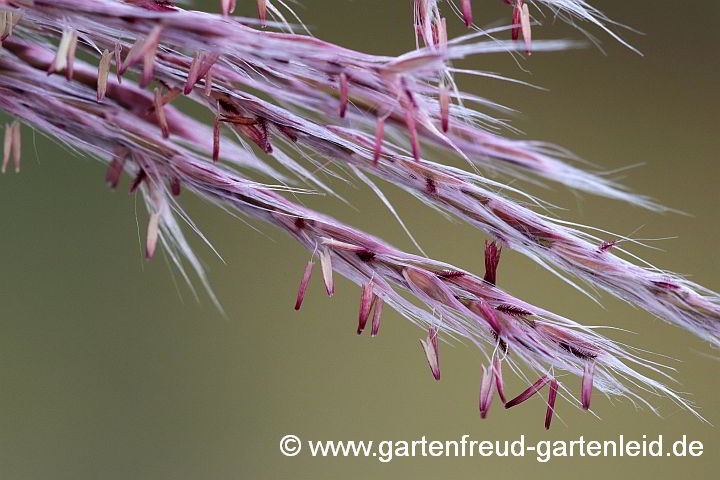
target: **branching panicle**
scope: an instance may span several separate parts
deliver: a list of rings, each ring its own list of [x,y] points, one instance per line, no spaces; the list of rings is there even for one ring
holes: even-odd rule
[[[452,61],[463,57],[520,48],[537,52],[570,47],[568,42],[531,40],[530,2],[512,1],[510,38],[523,38],[524,44],[485,38],[486,34],[505,33],[503,28],[447,40],[447,23],[436,0],[414,1],[414,27],[424,47],[397,57],[366,55],[306,36],[286,32],[291,27],[272,1],[258,0],[258,20],[230,17],[236,2],[222,0],[223,16],[185,10],[166,0],[60,0],[0,1],[3,48],[0,52],[0,109],[72,148],[109,163],[105,181],[115,189],[125,172],[131,177],[129,190],[143,195],[149,214],[146,242],[146,258],[152,258],[159,243],[182,273],[187,261],[207,287],[203,266],[187,244],[177,218],[187,219],[177,202],[187,190],[223,207],[276,226],[305,246],[311,256],[303,270],[294,308],[301,309],[318,258],[327,294],[335,294],[337,272],[362,287],[356,332],[360,335],[371,321],[371,336],[377,336],[385,303],[427,331],[427,339],[420,341],[434,379],[440,380],[439,340],[452,338],[471,342],[487,352],[480,390],[480,416],[487,417],[495,391],[506,408],[519,404],[550,383],[545,425],[549,429],[558,391],[579,406],[589,408],[592,389],[637,400],[653,408],[638,390],[666,395],[692,411],[692,404],[642,370],[668,375],[654,363],[581,324],[515,298],[498,287],[497,271],[502,248],[515,249],[571,280],[578,277],[720,346],[720,300],[717,294],[670,273],[637,264],[617,255],[620,239],[608,242],[526,205],[544,204],[521,190],[483,176],[478,169],[487,167],[520,179],[537,176],[580,190],[658,210],[663,207],[604,178],[563,161],[562,151],[532,142],[504,138],[494,131],[504,123],[468,105],[501,106],[457,89]],[[287,185],[303,182],[315,190],[337,195],[317,173],[339,176],[347,172],[373,189],[405,229],[405,225],[374,180],[381,179],[406,191],[429,206],[478,228],[495,239],[485,243],[485,277],[428,257],[399,250],[384,241],[288,199],[312,190]],[[502,370],[503,361],[532,370],[541,378],[516,398],[506,402]],[[538,2],[569,16],[604,25],[605,17],[579,0],[545,0]],[[184,96],[201,105],[214,117],[212,126],[205,125],[172,106]],[[20,123],[6,126],[3,172],[12,156],[19,169]],[[567,371],[581,377],[578,400],[555,372]],[[471,168],[468,172],[439,161],[438,152],[463,158]],[[458,11],[468,26],[473,26],[471,2],[463,0]],[[96,58],[96,66],[75,59],[77,49]],[[253,181],[252,174],[273,176],[277,186]]]

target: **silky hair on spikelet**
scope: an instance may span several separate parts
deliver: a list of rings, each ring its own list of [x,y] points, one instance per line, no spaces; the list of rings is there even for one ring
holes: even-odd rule
[[[614,342],[589,327],[516,298],[497,287],[502,247],[521,252],[585,292],[580,279],[593,289],[602,289],[716,345],[720,344],[720,301],[717,294],[672,273],[647,265],[619,247],[624,238],[600,239],[587,227],[571,224],[546,213],[545,203],[520,189],[482,175],[482,169],[491,168],[509,177],[552,181],[583,191],[662,212],[663,206],[607,179],[601,172],[589,172],[571,164],[564,150],[541,143],[504,138],[498,133],[507,125],[474,107],[505,108],[489,100],[459,90],[454,76],[468,72],[452,68],[452,61],[469,56],[508,51],[542,52],[573,47],[573,42],[532,39],[527,3],[513,3],[513,24],[449,39],[438,1],[415,1],[413,10],[419,49],[396,57],[368,55],[296,33],[281,12],[284,2],[259,2],[259,20],[232,17],[234,2],[222,2],[223,16],[182,9],[168,1],[1,1],[4,36],[0,59],[0,109],[78,153],[90,155],[108,163],[106,182],[115,189],[125,172],[132,178],[129,189],[142,195],[149,213],[145,250],[150,259],[161,245],[189,284],[188,263],[212,295],[202,264],[186,242],[179,218],[200,235],[178,201],[183,191],[189,191],[225,209],[273,225],[302,243],[311,256],[302,272],[294,308],[301,309],[313,270],[321,270],[328,295],[334,294],[336,272],[361,286],[357,333],[362,335],[369,322],[373,336],[378,334],[385,304],[428,332],[420,344],[434,378],[440,379],[442,341],[466,341],[479,347],[486,359],[480,383],[480,416],[487,417],[495,392],[507,409],[516,406],[549,385],[545,426],[549,429],[558,396],[589,410],[592,390],[623,397],[656,410],[646,395],[664,395],[697,415],[693,405],[654,376],[669,380],[669,369],[645,357],[641,350]],[[403,251],[374,236],[289,199],[320,192],[340,198],[325,178],[357,179],[376,193],[404,228],[404,224],[375,181],[382,180],[404,190],[447,217],[467,222],[496,239],[485,244],[485,277],[426,256]],[[603,26],[607,19],[581,1],[549,1],[537,3]],[[204,107],[215,120],[205,125],[171,106],[183,96]],[[512,399],[505,399],[503,364],[526,381],[529,387]],[[20,155],[20,124],[13,124],[6,135],[6,158]],[[464,160],[467,170],[442,162],[437,152]],[[472,25],[470,2],[458,2],[466,24]],[[75,59],[76,49],[95,57],[97,66]],[[559,372],[570,372],[582,378],[575,389]],[[276,184],[256,182],[253,175],[275,178]]]

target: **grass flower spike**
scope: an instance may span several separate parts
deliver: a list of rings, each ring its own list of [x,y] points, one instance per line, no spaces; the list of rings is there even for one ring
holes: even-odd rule
[[[503,249],[515,249],[580,288],[602,289],[720,347],[720,299],[715,292],[647,264],[618,246],[623,237],[598,239],[589,229],[546,214],[545,203],[511,184],[510,180],[547,180],[581,191],[659,211],[666,210],[652,199],[630,192],[601,173],[585,171],[570,163],[564,150],[537,142],[508,139],[499,134],[507,125],[474,107],[504,111],[497,103],[459,89],[456,75],[485,73],[453,68],[454,59],[511,51],[544,52],[573,47],[573,42],[531,39],[531,7],[548,8],[569,19],[584,19],[607,29],[608,19],[581,0],[512,1],[511,25],[449,39],[440,1],[418,0],[412,4],[419,49],[395,57],[364,54],[291,31],[284,2],[257,1],[259,20],[232,16],[236,1],[220,1],[221,16],[183,9],[169,1],[135,0],[0,0],[4,37],[0,58],[0,109],[18,119],[5,130],[3,172],[11,157],[20,166],[20,122],[108,165],[105,181],[114,189],[129,175],[129,191],[142,196],[148,211],[145,251],[149,260],[161,246],[189,282],[188,264],[212,295],[202,264],[186,242],[182,222],[195,229],[180,203],[185,192],[197,195],[224,209],[271,224],[299,242],[309,252],[304,269],[298,261],[299,284],[294,309],[299,310],[310,291],[310,279],[318,259],[327,295],[334,295],[339,274],[361,288],[356,334],[362,334],[370,321],[371,336],[377,336],[385,304],[428,333],[420,343],[434,379],[440,380],[440,343],[457,340],[475,344],[484,354],[479,401],[480,416],[486,418],[496,392],[506,409],[522,403],[549,384],[545,426],[549,429],[558,396],[588,410],[593,389],[654,408],[648,396],[663,395],[693,412],[695,407],[663,382],[670,379],[667,369],[644,357],[641,350],[617,343],[587,326],[514,297],[498,286],[498,268]],[[430,208],[468,223],[493,238],[485,243],[484,277],[425,255],[399,250],[378,237],[302,205],[297,198],[319,192],[341,198],[325,178],[348,180],[367,185],[405,228],[377,181],[402,189]],[[530,385],[524,392],[506,402],[503,363]],[[200,105],[212,120],[207,125],[175,108],[182,102]],[[472,1],[445,2],[473,27]],[[492,180],[480,173],[490,167],[509,181]],[[467,170],[449,165],[450,156],[466,162]]]

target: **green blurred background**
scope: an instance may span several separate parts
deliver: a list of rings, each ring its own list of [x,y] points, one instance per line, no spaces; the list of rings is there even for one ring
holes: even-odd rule
[[[196,239],[192,241],[208,269],[212,285],[228,316],[222,316],[201,290],[199,302],[161,256],[145,263],[137,236],[144,235],[146,215],[134,197],[105,188],[103,167],[96,161],[72,156],[53,143],[24,129],[23,172],[0,177],[1,238],[0,243],[0,479],[71,479],[404,478],[527,476],[534,478],[673,478],[692,475],[711,477],[718,467],[718,431],[664,399],[653,399],[663,416],[596,395],[592,404],[600,419],[559,401],[558,417],[550,433],[542,430],[544,407],[539,399],[507,412],[496,405],[484,422],[476,411],[482,355],[468,345],[442,346],[442,382],[432,380],[417,340],[425,334],[392,311],[386,311],[378,338],[354,335],[360,289],[341,278],[334,298],[327,299],[316,274],[301,313],[293,312],[294,294],[308,254],[281,233],[257,224],[263,234],[186,194],[182,200],[199,226],[223,256],[224,264]],[[512,122],[530,138],[555,142],[608,169],[639,163],[646,165],[627,172],[626,185],[694,216],[654,214],[616,202],[575,195],[563,188],[530,190],[567,208],[564,217],[627,235],[641,227],[635,237],[678,237],[654,244],[665,251],[635,250],[653,263],[691,276],[699,283],[718,290],[718,139],[720,62],[717,55],[720,7],[716,2],[592,1],[612,18],[640,29],[645,35],[624,31],[623,36],[645,54],[638,56],[592,27],[607,55],[595,48],[535,55],[518,65],[506,54],[472,59],[463,65],[499,72],[549,88],[546,92],[497,81],[459,78],[461,87],[523,111]],[[678,389],[687,392],[710,422],[720,422],[717,353],[693,336],[605,295],[602,309],[518,254],[507,252],[500,265],[499,284],[513,294],[587,324],[620,326],[636,333],[607,332],[612,338],[683,360],[663,360],[677,368]],[[288,432],[311,440],[455,440],[468,433],[474,439],[574,440],[581,435],[596,440],[664,435],[667,441],[686,435],[705,444],[701,458],[559,458],[542,465],[533,458],[398,458],[386,464],[367,458],[313,458],[305,451],[293,459],[280,456],[277,442]],[[414,47],[409,0],[307,0],[297,10],[318,37],[372,53],[398,54]],[[467,226],[450,224],[401,192],[387,188],[388,195],[430,255],[482,273],[482,234]],[[411,244],[371,191],[334,184],[358,210],[326,198],[313,205],[410,250]],[[476,22],[509,21],[510,9],[497,0],[474,0]],[[583,34],[549,18],[534,33],[535,38],[581,38]],[[254,1],[238,2],[241,14],[254,15]],[[523,387],[515,377],[506,379],[511,396]],[[463,32],[459,19],[448,19],[454,36]],[[201,8],[217,10],[217,1],[195,2]]]

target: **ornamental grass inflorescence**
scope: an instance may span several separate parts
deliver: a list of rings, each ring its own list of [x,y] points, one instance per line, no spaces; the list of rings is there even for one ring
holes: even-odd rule
[[[361,286],[357,334],[361,335],[370,321],[371,336],[377,336],[385,303],[427,331],[427,338],[420,341],[433,377],[440,380],[440,339],[458,339],[475,343],[486,356],[480,384],[479,410],[484,419],[497,392],[506,409],[519,404],[549,384],[545,427],[551,425],[557,394],[588,410],[593,388],[652,406],[644,393],[665,395],[694,412],[692,405],[654,376],[669,378],[666,368],[642,356],[641,351],[612,341],[591,328],[511,296],[496,285],[502,246],[519,251],[584,291],[577,278],[690,331],[714,345],[720,345],[720,300],[717,294],[672,273],[648,265],[618,246],[627,237],[597,238],[589,229],[546,214],[544,201],[480,173],[488,167],[510,178],[551,180],[571,188],[657,210],[663,206],[595,173],[571,165],[566,151],[543,143],[505,138],[498,133],[506,124],[476,108],[504,109],[493,101],[459,90],[456,74],[492,75],[452,67],[453,60],[494,52],[539,52],[573,47],[572,42],[532,40],[531,3],[508,1],[512,9],[510,26],[488,30],[474,28],[470,1],[447,2],[474,31],[461,37],[448,40],[447,23],[436,0],[413,1],[413,19],[419,48],[398,57],[367,55],[294,32],[288,18],[296,18],[282,1],[258,0],[258,20],[231,16],[236,2],[222,0],[223,16],[183,9],[166,0],[0,0],[0,109],[76,151],[108,163],[106,182],[115,189],[125,172],[132,177],[129,190],[143,195],[149,214],[146,238],[146,256],[151,259],[160,243],[182,274],[188,262],[211,293],[201,264],[186,242],[179,218],[197,231],[177,200],[184,189],[225,208],[267,222],[290,234],[311,253],[296,296],[295,308],[300,310],[317,261],[329,296],[335,292],[335,271]],[[317,173],[360,180],[379,196],[402,225],[402,221],[375,181],[379,179],[409,192],[424,205],[471,224],[495,239],[485,244],[485,277],[425,256],[401,251],[380,239],[299,204],[289,198],[318,191],[338,195]],[[584,19],[606,28],[607,18],[581,0],[537,1],[568,20]],[[6,127],[3,172],[11,159],[20,168],[20,123]],[[206,125],[171,106],[184,97],[196,103],[213,115],[212,125]],[[505,398],[503,363],[530,385],[514,399]],[[562,370],[582,377],[576,388],[558,376]],[[452,156],[465,160],[468,170],[452,167],[441,159]],[[252,174],[275,177],[274,185],[253,180]],[[80,51],[94,64],[75,58]]]

